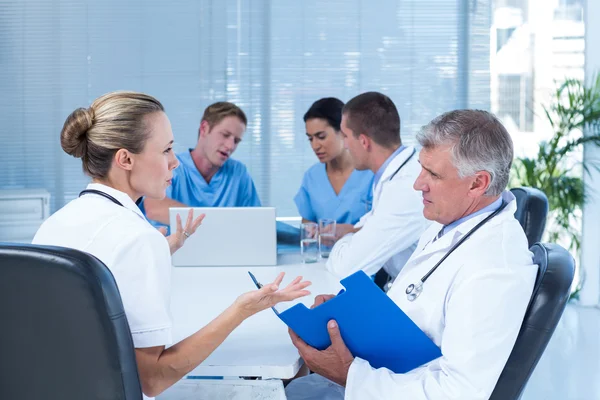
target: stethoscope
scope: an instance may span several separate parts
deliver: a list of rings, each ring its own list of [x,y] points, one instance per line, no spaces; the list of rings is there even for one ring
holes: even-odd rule
[[[87,189],[85,190],[84,190],[79,193],[79,197],[86,194],[95,194],[106,198],[116,204],[123,207],[125,206],[119,201],[115,198],[109,194],[99,190],[91,189]]]
[[[124,207],[122,203],[112,196],[104,192],[98,190],[92,189],[86,189],[79,193],[79,197],[86,194],[96,194],[104,197],[108,199],[114,203],[120,206]],[[139,208],[142,201],[144,197],[140,197],[135,203]]]
[[[412,158],[415,154],[417,150],[413,148],[413,150],[409,157],[404,161],[402,163],[390,176],[390,177],[385,180],[387,181],[391,181],[398,173]],[[366,204],[367,212],[371,211],[373,200],[369,201],[367,201],[367,206]],[[375,194],[375,192],[376,186],[375,183],[372,188],[372,194],[374,198]]]
[[[412,158],[415,154],[417,150],[413,148],[413,150],[409,157],[392,173],[390,177],[385,180],[387,181],[391,181],[397,174]],[[373,200],[372,198],[370,201],[367,198],[366,205],[366,211],[367,213],[372,210]],[[371,194],[373,198],[375,194],[374,194],[376,186],[377,185],[373,184]]]
[[[427,279],[431,276],[447,257],[475,232],[486,223],[501,212],[509,203],[503,200],[499,208],[479,223],[468,232],[439,260],[420,280],[417,284],[409,284],[406,289],[407,299],[412,302],[419,297],[423,290],[423,285]]]
[[[416,149],[413,148],[413,150],[411,154],[396,170],[388,179],[388,181],[393,179],[396,175],[412,158],[415,154],[416,153]]]

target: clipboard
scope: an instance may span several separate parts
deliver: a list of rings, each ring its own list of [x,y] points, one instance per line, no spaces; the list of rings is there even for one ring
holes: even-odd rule
[[[405,373],[442,356],[441,351],[431,340],[363,271],[359,271],[339,281],[345,288],[334,298],[312,309],[307,308],[304,304],[297,304],[279,313],[273,306],[272,308],[276,315],[308,344],[322,351],[331,345],[327,325],[328,321],[332,319],[336,320],[342,337],[346,345],[353,355],[368,361],[373,368],[387,368],[396,373]],[[248,272],[258,288],[262,287],[252,273]]]

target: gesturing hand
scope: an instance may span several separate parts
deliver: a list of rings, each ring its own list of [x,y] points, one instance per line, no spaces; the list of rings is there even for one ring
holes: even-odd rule
[[[177,230],[166,237],[170,248],[171,254],[173,254],[182,247],[186,239],[190,236],[195,233],[197,229],[201,224],[206,214],[202,214],[195,219],[194,220],[193,209],[190,209],[187,217],[185,228],[183,228],[181,218],[179,214],[176,215]],[[159,230],[166,236],[167,228],[161,227]]]
[[[304,289],[312,283],[308,281],[303,281],[301,276],[296,277],[292,282],[283,289],[279,290],[279,286],[283,279],[285,273],[282,271],[272,283],[264,285],[261,289],[245,293],[239,296],[235,302],[241,313],[246,317],[250,316],[265,309],[273,306],[283,301],[290,301],[310,294],[310,292]]]

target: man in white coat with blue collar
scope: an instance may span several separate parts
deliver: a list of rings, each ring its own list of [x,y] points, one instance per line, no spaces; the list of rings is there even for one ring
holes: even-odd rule
[[[441,350],[441,357],[404,374],[396,374],[384,368],[375,369],[365,360],[353,357],[347,348],[334,320],[327,325],[333,344],[323,352],[312,348],[290,331],[292,339],[309,368],[316,373],[293,381],[286,389],[288,400],[312,399],[381,400],[441,400],[452,399],[469,400],[489,398],[512,350],[531,296],[537,272],[522,228],[513,215],[516,209],[515,197],[506,189],[513,156],[512,140],[506,130],[494,116],[484,111],[472,110],[459,110],[443,114],[422,129],[417,138],[422,147],[419,157],[422,170],[413,187],[422,193],[423,213],[427,219],[435,221],[422,236],[414,253],[400,272],[387,294]],[[316,304],[328,300],[332,296],[317,296]]]
[[[395,277],[414,251],[419,238],[429,224],[423,216],[420,195],[412,189],[413,182],[419,173],[418,154],[414,147],[402,145],[400,134],[400,117],[396,107],[390,98],[378,92],[368,92],[359,95],[347,102],[342,111],[341,131],[344,137],[345,144],[351,155],[356,169],[361,170],[369,169],[375,174],[373,185],[373,203],[370,211],[362,217],[356,225],[336,243],[330,254],[326,265],[328,270],[338,277],[343,278],[361,269],[369,275],[375,274],[383,267],[391,277]]]

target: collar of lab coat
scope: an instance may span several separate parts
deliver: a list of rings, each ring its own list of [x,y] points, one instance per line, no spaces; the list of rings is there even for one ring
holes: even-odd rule
[[[380,185],[384,182],[388,180],[409,157],[413,154],[414,148],[413,146],[407,146],[404,150],[397,155],[394,159],[392,159],[384,171],[378,183]],[[417,157],[416,153],[413,157]],[[400,171],[397,173],[399,174],[402,172]],[[406,166],[402,167],[405,168]]]
[[[96,190],[101,191],[110,195],[116,199],[127,209],[132,211],[145,220],[146,219],[140,209],[130,197],[125,193],[103,184],[97,183],[89,183],[86,189]]]
[[[412,262],[439,251],[446,251],[452,247],[460,238],[468,232],[484,219],[490,215],[490,213],[484,213],[462,223],[449,232],[444,235],[439,239],[433,242],[434,237],[438,234],[443,225],[439,223],[432,223],[429,228],[425,231],[419,244],[415,252],[409,261]],[[497,215],[485,224],[486,227],[491,227],[499,224],[507,218],[513,218],[517,207],[514,195],[509,191],[502,192],[502,200],[508,203],[506,207]]]

